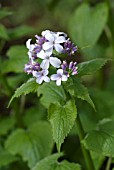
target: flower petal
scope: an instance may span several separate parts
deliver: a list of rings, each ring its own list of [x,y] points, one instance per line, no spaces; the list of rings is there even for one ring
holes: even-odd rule
[[[59,78],[57,74],[53,74],[52,76],[51,74],[51,80],[58,80]]]
[[[42,58],[40,59],[45,59],[46,58],[46,54],[42,49],[38,54],[37,52],[37,57]]]
[[[47,76],[49,72],[46,68],[45,70],[42,70],[44,76]]]
[[[63,47],[59,44],[54,44],[55,50],[60,53],[63,51]]]
[[[34,71],[32,73],[34,77],[39,77],[41,75],[40,72]]]
[[[26,47],[30,50],[28,51],[32,51],[35,47],[35,45],[34,44],[30,44],[30,43],[32,39],[28,39],[26,43]]]
[[[28,39],[26,43],[26,46],[29,50],[31,45],[30,43],[32,39]]]
[[[63,36],[67,37],[67,34],[63,32],[57,32],[57,35],[65,35]]]
[[[29,59],[33,60],[32,59],[32,54],[29,50],[28,53]]]
[[[65,37],[63,36],[58,36],[55,41],[55,43],[62,43],[66,41]]]
[[[50,30],[44,30],[46,31],[42,31],[41,35],[44,36],[48,33],[50,33]]]
[[[65,75],[62,76],[62,81],[67,81],[68,77]]]
[[[61,60],[55,57],[50,57],[50,64],[56,68],[59,68],[61,63]]]
[[[62,75],[63,75],[63,70],[62,69],[58,69],[57,72],[57,74]]]
[[[45,37],[49,42],[53,42],[54,41],[54,37],[52,33],[50,32],[51,33],[47,33],[45,36]]]
[[[56,85],[59,86],[61,85],[61,78],[60,78],[56,81]]]
[[[49,67],[49,60],[48,59],[44,59],[41,64],[40,66],[42,69],[46,69],[46,71]]]
[[[43,50],[47,50],[51,48],[53,48],[53,44],[50,42],[45,42],[42,47],[43,47]]]
[[[50,78],[47,76],[45,76],[44,79],[45,82],[50,82]]]
[[[37,78],[36,81],[39,85],[40,84],[43,82],[43,77],[41,76]]]

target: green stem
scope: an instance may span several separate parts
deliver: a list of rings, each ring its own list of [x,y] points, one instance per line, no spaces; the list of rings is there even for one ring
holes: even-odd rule
[[[87,169],[88,170],[95,170],[93,162],[90,154],[89,150],[86,149],[83,145],[82,143],[81,146],[82,150],[86,165]],[[77,128],[80,141],[80,144],[83,139],[84,139],[85,135],[81,122],[79,115],[78,114],[76,121]]]
[[[106,169],[106,170],[110,170],[112,159],[112,157],[109,157],[107,162]]]

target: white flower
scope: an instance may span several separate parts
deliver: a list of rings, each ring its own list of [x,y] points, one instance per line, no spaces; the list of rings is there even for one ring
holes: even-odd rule
[[[53,67],[58,68],[60,67],[61,61],[61,60],[55,57],[50,56],[50,53],[49,52],[45,52],[42,50],[41,52],[37,54],[37,57],[42,58],[40,59],[44,59],[43,60],[40,66],[42,69],[48,69],[49,68],[49,64],[51,64]]]
[[[66,41],[65,36],[58,36],[61,35],[53,32],[51,32],[47,31],[45,35],[45,37],[48,41],[49,42],[45,42],[43,45],[43,50],[46,50],[47,52],[47,50],[51,52],[51,55],[54,48],[57,52],[61,53],[63,50],[63,46],[59,44],[61,43],[64,43]]]
[[[26,43],[26,47],[29,49],[28,54],[30,59],[32,60],[32,53],[35,47],[35,45],[34,44],[30,44],[31,40],[32,39],[28,39]]]
[[[61,85],[61,81],[67,81],[68,77],[65,75],[64,74],[62,69],[58,69],[57,72],[57,74],[55,74],[51,75],[51,80],[56,80],[56,85],[59,86]]]
[[[48,70],[44,70],[37,72],[38,71],[33,71],[33,76],[36,77],[36,81],[39,85],[40,84],[44,81],[46,82],[50,82],[50,78],[46,75],[48,75]]]

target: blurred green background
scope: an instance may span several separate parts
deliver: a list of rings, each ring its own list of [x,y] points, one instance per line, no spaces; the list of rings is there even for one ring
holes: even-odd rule
[[[17,127],[23,127],[23,121],[26,128],[37,120],[47,120],[47,110],[42,106],[37,98],[36,94],[29,94],[27,97],[23,96],[8,108],[7,107],[9,101],[16,88],[20,86],[23,83],[27,81],[30,76],[24,73],[24,64],[28,62],[27,51],[25,44],[27,39],[31,38],[35,41],[34,35],[36,34],[40,35],[41,31],[48,29],[54,31],[60,31],[65,32],[78,47],[79,51],[73,59],[78,62],[87,61],[96,58],[112,59],[102,69],[91,76],[84,76],[82,79],[84,83],[88,88],[91,96],[95,104],[97,112],[95,113],[89,105],[85,102],[77,101],[78,109],[85,131],[87,132],[97,127],[98,122],[104,118],[114,120],[114,64],[113,60],[114,56],[114,0],[22,0],[18,1],[8,0],[0,0],[0,90],[0,142],[2,147],[8,135]],[[69,136],[65,141],[65,144],[63,144],[62,149],[66,154],[66,158],[70,161],[78,162],[84,165],[84,161],[80,152],[79,142],[77,136],[76,128],[75,125]],[[0,170],[4,170],[9,169],[9,170],[28,169],[26,164],[22,162],[21,158],[17,161],[6,159],[9,161],[0,160]],[[98,164],[96,166],[96,170],[100,167],[103,170],[106,163],[107,158],[102,157],[93,154],[94,159]],[[19,115],[15,113],[19,111]],[[56,148],[52,151],[55,152]],[[11,161],[12,164],[8,165]],[[3,158],[2,154],[0,158]]]

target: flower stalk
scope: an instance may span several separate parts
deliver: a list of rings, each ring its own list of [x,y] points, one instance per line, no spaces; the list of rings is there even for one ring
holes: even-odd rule
[[[84,138],[85,136],[85,135],[81,122],[79,115],[78,115],[76,119],[76,122],[78,133],[81,146],[83,155],[85,160],[87,170],[95,170],[95,168],[90,154],[89,150],[86,149],[81,142]]]

